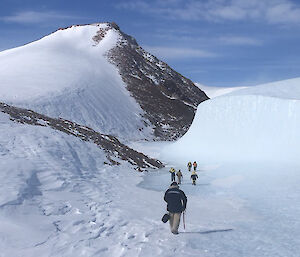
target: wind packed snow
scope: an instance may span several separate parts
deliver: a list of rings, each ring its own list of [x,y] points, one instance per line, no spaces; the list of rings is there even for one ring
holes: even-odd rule
[[[170,152],[182,160],[186,161],[190,158],[206,161],[237,162],[241,161],[250,162],[256,161],[263,162],[275,162],[294,163],[299,164],[300,148],[300,101],[295,99],[299,98],[300,79],[296,80],[279,82],[272,84],[254,87],[238,91],[203,102],[198,107],[196,115],[192,125],[189,130],[178,142],[166,149],[166,152]]]
[[[136,172],[130,165],[123,162],[121,167],[114,167],[103,164],[106,160],[104,152],[92,144],[47,128],[17,124],[10,121],[6,115],[0,113],[0,159],[1,163],[0,232],[0,256],[31,256],[125,256],[136,256],[145,243],[145,252],[152,248],[146,244],[157,229],[161,229],[159,220],[160,212],[155,213],[153,219],[151,210],[147,209],[148,205],[156,206],[159,210],[162,203],[151,199],[145,203],[143,190],[134,186],[141,181],[141,173]],[[160,198],[158,192],[155,197]]]
[[[195,83],[195,85],[199,87],[202,91],[204,91],[209,98],[214,98],[223,95],[228,94],[235,91],[239,91],[239,90],[247,88],[248,87],[220,87],[206,86],[199,83]]]
[[[248,87],[241,90],[232,92],[231,95],[258,95],[272,97],[289,99],[300,100],[300,78],[295,78],[293,79],[292,79],[281,81],[274,82],[260,85],[252,87]]]
[[[67,88],[82,87],[77,81],[81,79],[86,72],[92,75],[95,71],[94,66],[99,62],[98,57],[100,57],[116,43],[117,38],[117,34],[110,31],[110,33],[98,47],[93,47],[94,42],[92,38],[100,27],[91,25],[89,26],[76,26],[63,30],[59,30],[39,40],[21,47],[1,52],[0,54],[1,68],[1,100],[6,101],[21,101],[46,96],[51,93],[55,93],[60,92]],[[100,60],[101,65],[106,63]],[[83,70],[79,73],[78,74],[78,70]],[[101,69],[98,73],[102,73]]]
[[[242,166],[207,165],[199,163],[197,187],[191,185],[185,163],[179,161],[171,163],[176,169],[181,168],[184,177],[181,188],[186,192],[188,199],[185,231],[181,223],[178,236],[171,234],[167,225],[159,221],[167,208],[162,197],[170,182],[169,166],[159,171],[146,173],[139,173],[123,161],[121,166],[108,166],[103,164],[105,157],[104,152],[92,144],[47,128],[14,123],[4,114],[0,114],[0,158],[2,170],[1,175],[0,222],[0,256],[28,257],[37,256],[99,256],[103,257],[120,256],[199,256],[213,257],[264,256],[297,256],[300,243],[298,233],[300,226],[298,219],[300,213],[299,198],[299,174],[297,168],[288,166],[284,170],[279,166]],[[161,157],[160,150],[167,144],[158,143],[142,144],[134,143],[135,147],[155,157]]]
[[[126,138],[140,138],[149,137],[152,131],[151,127],[146,128],[141,117],[144,113],[140,107],[126,89],[116,67],[107,60],[106,53],[116,45],[120,39],[120,32],[112,28],[108,29],[106,23],[83,26],[74,26],[56,32],[37,41],[24,46],[9,50],[0,53],[0,101],[34,110],[52,117],[61,117],[93,128],[103,133],[107,133]],[[98,43],[92,39],[100,29],[107,30],[105,36]]]
[[[263,84],[255,86],[243,87],[220,87],[206,86],[199,83],[195,83],[195,85],[205,92],[210,98],[214,98],[220,96],[229,94],[232,95],[261,95],[265,96],[282,98],[293,99],[300,99],[300,77],[291,79],[280,81]]]

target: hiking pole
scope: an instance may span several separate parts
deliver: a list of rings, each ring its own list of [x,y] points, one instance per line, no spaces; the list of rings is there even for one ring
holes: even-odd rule
[[[183,213],[183,219],[184,231],[185,229],[185,210]]]

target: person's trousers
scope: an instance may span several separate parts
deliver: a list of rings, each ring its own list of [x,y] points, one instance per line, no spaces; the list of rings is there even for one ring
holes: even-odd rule
[[[178,176],[178,184],[181,184],[181,177]]]
[[[181,213],[169,213],[170,216],[169,220],[171,232],[174,234],[178,234],[178,230],[180,222]]]
[[[171,174],[171,181],[175,181],[175,174]]]

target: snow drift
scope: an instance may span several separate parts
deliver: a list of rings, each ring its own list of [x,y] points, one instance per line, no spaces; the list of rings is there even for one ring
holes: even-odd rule
[[[167,151],[172,153],[173,157],[189,160],[194,159],[205,161],[238,162],[258,162],[262,161],[275,162],[288,162],[299,163],[300,146],[300,103],[299,98],[300,79],[291,80],[269,84],[236,91],[231,94],[215,98],[205,102],[199,105],[194,122],[186,135],[173,145],[167,148]]]
[[[259,95],[273,97],[281,98],[290,99],[300,100],[300,78],[295,78],[291,79],[280,81],[270,83],[262,84],[257,86],[251,87],[247,87],[237,91],[232,91],[231,90],[230,95]]]
[[[195,85],[205,92],[206,94],[209,98],[213,98],[227,94],[228,94],[235,91],[239,91],[239,90],[247,88],[248,87],[220,87],[206,86],[199,83],[195,83]]]

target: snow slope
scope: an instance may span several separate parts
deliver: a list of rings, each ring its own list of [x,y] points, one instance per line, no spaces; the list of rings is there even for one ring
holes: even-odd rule
[[[178,244],[173,249],[177,256],[236,257],[244,256],[259,257],[264,256],[297,257],[300,250],[298,232],[300,228],[299,216],[300,212],[300,191],[298,186],[300,182],[299,166],[272,164],[268,163],[258,165],[253,163],[246,165],[207,165],[203,162],[199,162],[197,186],[191,186],[190,175],[185,164],[178,159],[171,162],[174,167],[183,171],[183,182],[181,186],[188,198],[188,203],[186,217],[186,232],[181,225],[179,237],[172,240]],[[168,171],[157,174],[147,175],[141,186],[149,190],[163,193],[166,185],[171,182]],[[173,256],[165,252],[162,256]]]
[[[217,97],[226,94],[243,89],[248,88],[246,87],[218,87],[206,86],[199,83],[195,83],[196,87],[197,86],[206,93],[209,98],[212,98]]]
[[[295,78],[281,81],[272,82],[255,86],[243,87],[218,87],[206,86],[199,83],[194,83],[202,90],[211,98],[229,94],[232,95],[261,95],[265,96],[282,98],[293,99],[300,99],[300,78]]]
[[[229,94],[234,95],[258,95],[270,97],[282,98],[289,99],[300,100],[300,78],[294,78],[292,79],[285,80],[254,86],[250,87],[237,91],[232,92]]]
[[[23,125],[10,121],[5,114],[0,113],[0,140],[1,184],[0,215],[1,219],[0,230],[0,257],[63,256],[101,256],[105,257],[118,256],[169,256],[175,252],[180,256],[192,256],[202,253],[207,255],[208,250],[217,249],[218,240],[209,242],[203,235],[212,233],[216,230],[221,230],[221,235],[211,235],[216,239],[222,237],[222,229],[231,229],[236,220],[232,219],[224,223],[224,216],[220,217],[212,224],[213,218],[208,218],[200,224],[194,217],[199,213],[203,213],[203,207],[197,204],[197,195],[189,195],[190,204],[195,206],[190,213],[187,225],[191,234],[187,233],[178,238],[174,238],[166,224],[161,223],[160,219],[165,210],[165,204],[162,199],[163,195],[162,191],[155,191],[137,187],[142,180],[143,174],[134,171],[132,167],[123,162],[120,166],[110,166],[102,164],[106,160],[104,152],[91,143],[83,142],[77,138],[63,134],[46,127]],[[224,204],[229,212],[226,218],[233,214],[240,219],[244,220],[240,211],[230,211],[230,202]],[[165,189],[169,182],[163,179],[161,190]],[[200,244],[191,243],[196,236]]]
[[[156,200],[160,198],[160,193],[153,194],[151,199],[145,202],[145,191],[134,186],[141,181],[141,173],[135,171],[132,166],[125,162],[118,166],[103,165],[106,160],[105,153],[93,144],[51,129],[47,127],[24,125],[10,121],[7,115],[0,113],[0,161],[1,165],[0,230],[0,256],[6,257],[57,256],[137,256],[142,249],[149,255],[152,245],[146,244],[158,229],[169,235],[168,230],[161,227],[159,219],[161,212],[154,213],[146,206],[150,205],[159,210],[162,203]]]
[[[18,48],[1,52],[0,57],[0,101],[32,109],[38,112],[54,117],[59,116],[90,127],[101,132],[122,136],[126,138],[138,138],[151,135],[151,128],[146,128],[141,117],[144,113],[140,107],[126,89],[116,67],[109,63],[105,55],[112,48],[116,45],[120,37],[119,32],[105,23],[82,26],[73,26],[67,29],[59,30],[40,40]],[[104,30],[106,34],[100,40],[94,37]]]
[[[300,243],[298,238],[300,209],[299,174],[299,163],[284,165],[275,162],[243,165],[219,165],[221,157],[209,161],[214,165],[207,165],[196,156],[192,156],[192,151],[196,151],[198,146],[193,149],[190,144],[184,151],[190,154],[189,159],[193,158],[199,162],[199,179],[196,187],[191,185],[184,161],[173,154],[165,160],[177,169],[181,167],[184,177],[182,188],[188,196],[188,206],[186,216],[186,231],[181,224],[179,236],[172,235],[167,224],[163,224],[160,220],[165,211],[166,205],[163,200],[163,194],[170,182],[168,167],[158,172],[138,173],[124,161],[120,166],[103,165],[106,160],[105,153],[95,145],[46,127],[32,126],[11,121],[6,114],[0,113],[0,161],[1,165],[0,182],[0,239],[1,257],[62,256],[99,256],[103,257],[120,256],[178,256],[233,257],[248,256],[259,257],[263,256],[298,257]],[[160,152],[166,144],[152,143],[148,145],[141,144],[138,149],[160,159],[165,154]],[[246,97],[255,99],[262,96],[241,96],[241,106]],[[274,99],[289,103],[298,100]],[[229,99],[225,96],[211,100]],[[182,151],[181,146],[177,146],[177,151]],[[227,96],[234,99],[239,96]],[[280,104],[281,110],[286,111]]]
[[[0,257],[63,256],[99,256],[103,257],[120,256],[178,256],[233,257],[248,256],[259,257],[263,256],[298,257],[300,241],[298,236],[300,207],[299,202],[299,175],[297,167],[272,165],[268,166],[209,166],[200,164],[199,180],[196,187],[192,186],[184,163],[177,160],[172,163],[177,168],[181,168],[184,176],[182,188],[187,193],[188,203],[186,218],[186,231],[181,224],[178,237],[170,233],[168,224],[163,224],[160,220],[165,211],[166,205],[163,200],[163,195],[170,182],[168,167],[158,172],[140,173],[124,162],[119,166],[110,166],[102,164],[106,159],[103,151],[93,144],[45,127],[24,125],[10,121],[7,115],[0,113],[0,161],[1,165],[0,224]],[[139,146],[150,155],[160,154],[161,143]]]
[[[180,158],[187,160],[193,158],[204,160],[227,162],[237,162],[241,161],[248,162],[258,161],[263,162],[293,162],[299,164],[300,144],[300,101],[298,100],[300,86],[299,79],[284,81],[240,90],[205,102],[199,105],[196,116],[191,128],[184,137],[167,150]]]

